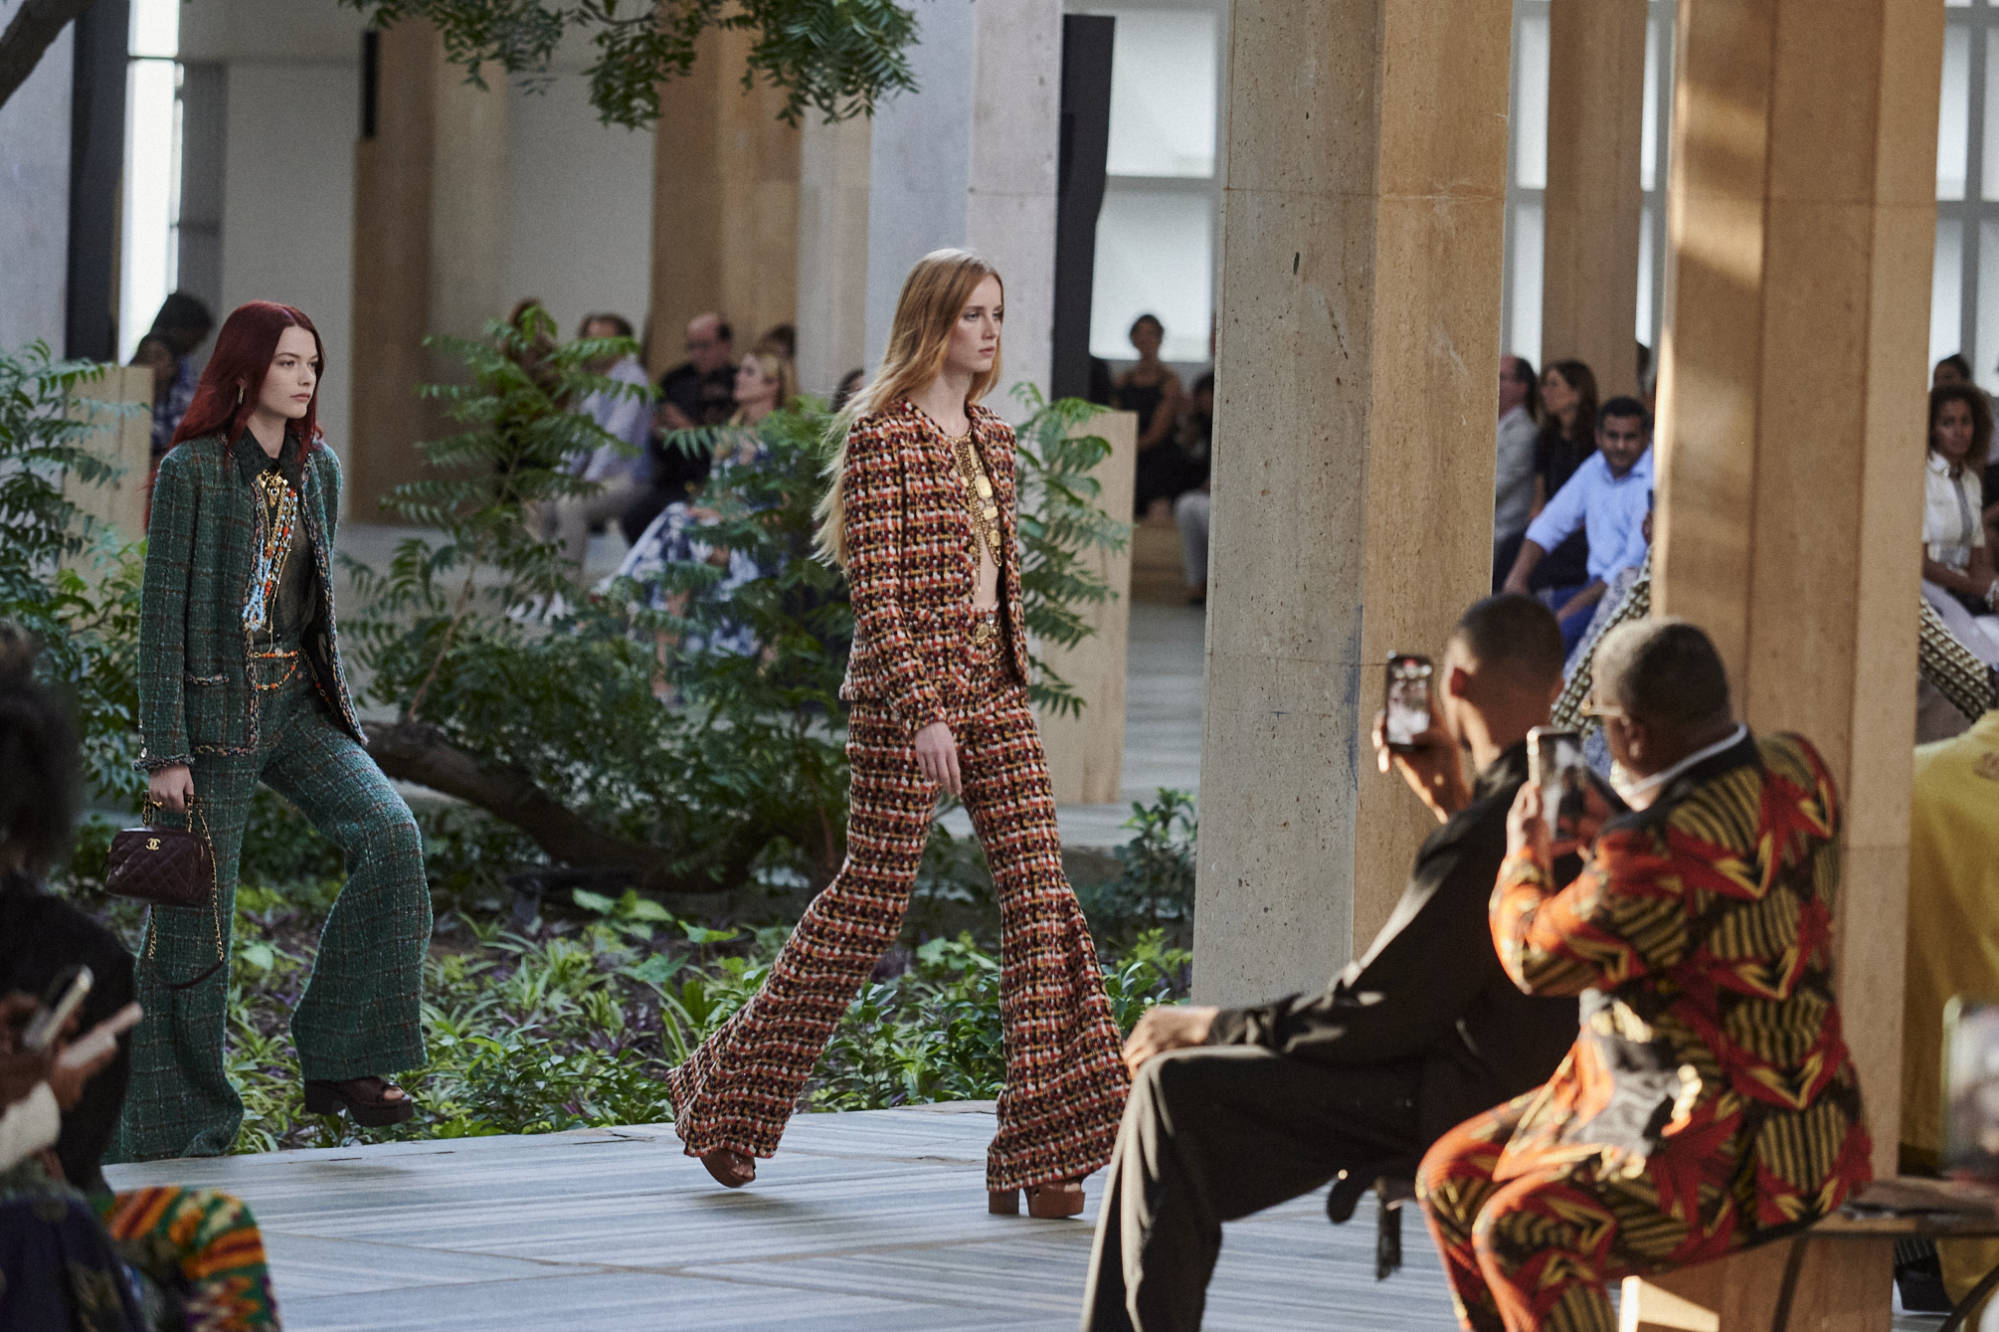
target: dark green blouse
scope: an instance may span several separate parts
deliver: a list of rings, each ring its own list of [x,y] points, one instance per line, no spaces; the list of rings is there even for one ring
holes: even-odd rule
[[[296,647],[313,624],[319,611],[318,578],[307,525],[302,521],[296,524],[271,612],[271,638],[279,644]],[[296,494],[300,486],[303,451],[297,436],[288,429],[279,456],[271,458],[247,427],[234,448],[241,480],[253,486],[261,473],[280,472]]]

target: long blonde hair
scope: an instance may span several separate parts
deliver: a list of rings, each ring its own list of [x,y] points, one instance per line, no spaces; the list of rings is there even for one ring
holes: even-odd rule
[[[828,469],[830,486],[814,512],[819,521],[817,543],[822,557],[844,569],[848,556],[844,501],[844,480],[850,428],[855,420],[888,408],[933,381],[943,370],[953,329],[977,287],[988,277],[1004,283],[994,266],[980,256],[959,248],[935,250],[918,261],[907,277],[900,294],[883,360],[874,378],[855,393],[846,409],[836,418],[830,434],[840,440]],[[967,398],[968,404],[978,402],[1000,378],[1000,356],[996,354],[990,368],[974,377]]]

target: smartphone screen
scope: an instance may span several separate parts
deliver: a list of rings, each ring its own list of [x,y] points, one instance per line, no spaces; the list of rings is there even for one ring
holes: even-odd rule
[[[1577,732],[1539,726],[1529,732],[1530,781],[1540,788],[1544,818],[1554,838],[1574,837],[1587,811],[1586,794],[1591,778],[1585,761],[1582,736]]]
[[[1431,695],[1432,663],[1427,657],[1413,654],[1392,654],[1387,662],[1384,710],[1384,739],[1390,748],[1406,748],[1432,727]]]
[[[29,1052],[39,1052],[47,1048],[81,1004],[91,989],[94,977],[90,967],[77,965],[60,972],[44,996],[41,1007],[29,1021],[21,1036],[22,1048]]]

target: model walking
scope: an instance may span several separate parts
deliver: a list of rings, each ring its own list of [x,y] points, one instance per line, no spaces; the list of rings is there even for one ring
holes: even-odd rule
[[[134,1037],[131,1083],[113,1156],[127,1160],[224,1153],[239,1129],[244,1107],[224,1068],[227,968],[239,855],[253,793],[259,781],[286,797],[345,854],[349,877],[324,927],[310,981],[290,1020],[309,1111],[349,1111],[359,1124],[378,1126],[409,1119],[414,1103],[384,1075],[422,1065],[421,970],[432,922],[418,831],[406,805],[371,759],[342,674],[332,600],[332,542],[339,505],[340,466],[316,428],[317,389],[325,358],[316,330],[302,311],[257,301],[231,313],[155,483],[143,586],[139,678],[142,757],[152,803],[187,816],[212,841],[217,871],[213,909],[169,908],[151,912],[138,973],[145,1016]]]
[[[666,1078],[679,1136],[719,1182],[735,1188],[755,1178],[754,1157],[772,1156],[804,1083],[839,1020],[899,929],[941,789],[963,799],[973,818],[1001,904],[1001,1012],[1007,1075],[986,1172],[992,1212],[1015,1213],[1024,1190],[1033,1216],[1071,1216],[1082,1209],[1081,1179],[1109,1160],[1129,1081],[1087,925],[1063,872],[1050,784],[1026,689],[1028,671],[1015,532],[1014,435],[980,400],[998,379],[1003,287],[991,266],[969,253],[945,249],[924,257],[904,282],[881,371],[855,399],[822,513],[821,549],[848,571],[856,630],[843,698],[852,705],[847,749],[852,768],[847,863],[808,908],[758,995]]]

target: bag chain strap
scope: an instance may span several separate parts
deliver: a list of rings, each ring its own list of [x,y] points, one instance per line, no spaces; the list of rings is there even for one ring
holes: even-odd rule
[[[209,844],[211,869],[211,914],[218,967],[225,958],[219,922],[219,865],[215,854],[212,836],[197,800],[190,795],[188,802],[188,811],[192,820],[200,820],[200,835]],[[154,961],[157,938],[156,907],[148,910],[146,944],[144,956],[147,962]],[[153,827],[154,812],[164,808],[148,794],[142,810],[142,824]]]

